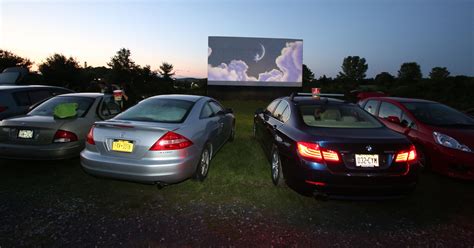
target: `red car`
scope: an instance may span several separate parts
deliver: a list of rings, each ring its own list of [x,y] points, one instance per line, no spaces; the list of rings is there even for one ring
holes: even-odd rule
[[[378,117],[385,125],[393,130],[404,134],[415,144],[420,161],[424,165],[434,171],[453,177],[474,180],[474,118],[454,109],[440,103],[432,101],[406,98],[386,97],[371,97],[359,102],[360,106],[373,115]]]

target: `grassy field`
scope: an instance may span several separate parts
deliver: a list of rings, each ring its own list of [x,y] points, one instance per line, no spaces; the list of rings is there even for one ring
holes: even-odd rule
[[[86,175],[80,168],[79,159],[54,162],[20,161],[0,160],[0,198],[4,201],[0,206],[0,214],[22,206],[27,206],[32,209],[62,208],[65,212],[70,207],[62,207],[61,203],[80,199],[78,205],[94,204],[95,214],[116,217],[129,216],[131,211],[148,211],[151,205],[158,204],[174,209],[178,208],[191,209],[200,204],[205,204],[208,212],[217,211],[222,206],[230,205],[256,212],[264,219],[282,221],[291,227],[299,228],[312,227],[324,227],[324,231],[350,232],[356,233],[363,229],[372,232],[407,232],[420,233],[427,232],[436,237],[438,230],[449,230],[469,239],[466,244],[474,244],[473,232],[465,232],[474,229],[474,185],[470,182],[460,181],[429,173],[424,173],[414,194],[403,199],[379,201],[342,201],[338,200],[320,201],[301,195],[287,187],[276,188],[272,183],[270,175],[270,167],[260,147],[252,137],[253,112],[258,107],[265,107],[266,102],[238,101],[229,101],[222,103],[227,107],[233,108],[237,119],[237,131],[235,141],[226,144],[212,161],[208,178],[202,183],[190,180],[158,190],[155,186],[96,178]],[[19,217],[28,218],[28,213],[20,212]],[[26,232],[27,226],[20,226],[19,232]],[[7,227],[3,233],[0,225],[0,236],[5,234]],[[32,226],[45,224],[33,222]]]

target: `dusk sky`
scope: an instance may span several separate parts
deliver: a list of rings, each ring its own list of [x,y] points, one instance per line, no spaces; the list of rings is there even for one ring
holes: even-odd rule
[[[208,36],[235,36],[304,39],[304,63],[319,77],[323,75],[336,76],[339,71],[344,57],[351,55],[365,57],[369,66],[367,76],[372,77],[385,70],[396,76],[401,63],[415,61],[421,65],[423,76],[427,76],[432,67],[438,66],[447,67],[452,75],[474,75],[474,0],[378,0],[270,1],[258,0],[250,1],[226,0],[111,1],[21,1],[0,0],[0,48],[34,60],[38,65],[54,52],[75,57],[82,65],[84,61],[93,66],[104,66],[121,47],[131,49],[133,61],[143,66],[149,64],[155,70],[164,61],[174,64],[177,76],[207,77]]]

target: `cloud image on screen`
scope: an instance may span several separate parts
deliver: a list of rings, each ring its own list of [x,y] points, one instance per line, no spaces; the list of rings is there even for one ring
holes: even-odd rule
[[[252,38],[230,37],[209,37],[208,56],[208,85],[229,85],[262,86],[300,87],[302,83],[302,72],[303,44],[302,40],[288,39]]]

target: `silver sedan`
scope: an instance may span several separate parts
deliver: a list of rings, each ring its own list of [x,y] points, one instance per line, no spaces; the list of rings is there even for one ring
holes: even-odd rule
[[[144,183],[155,183],[160,186],[179,182],[192,177],[201,181],[205,179],[208,173],[211,159],[227,140],[233,140],[235,133],[235,118],[231,109],[226,109],[214,99],[204,96],[182,95],[162,95],[146,99],[112,119],[107,121],[97,122],[91,129],[87,137],[86,147],[81,153],[81,163],[84,170],[88,173],[93,175]]]
[[[43,159],[48,160],[65,159],[78,156],[85,146],[85,137],[93,123],[100,120],[105,120],[113,117],[120,112],[120,108],[114,101],[112,95],[105,95],[101,93],[72,93],[54,97],[42,103],[25,115],[9,118],[0,122],[0,157],[14,159]],[[67,109],[67,105],[74,107],[68,112],[60,111],[62,107]]]

